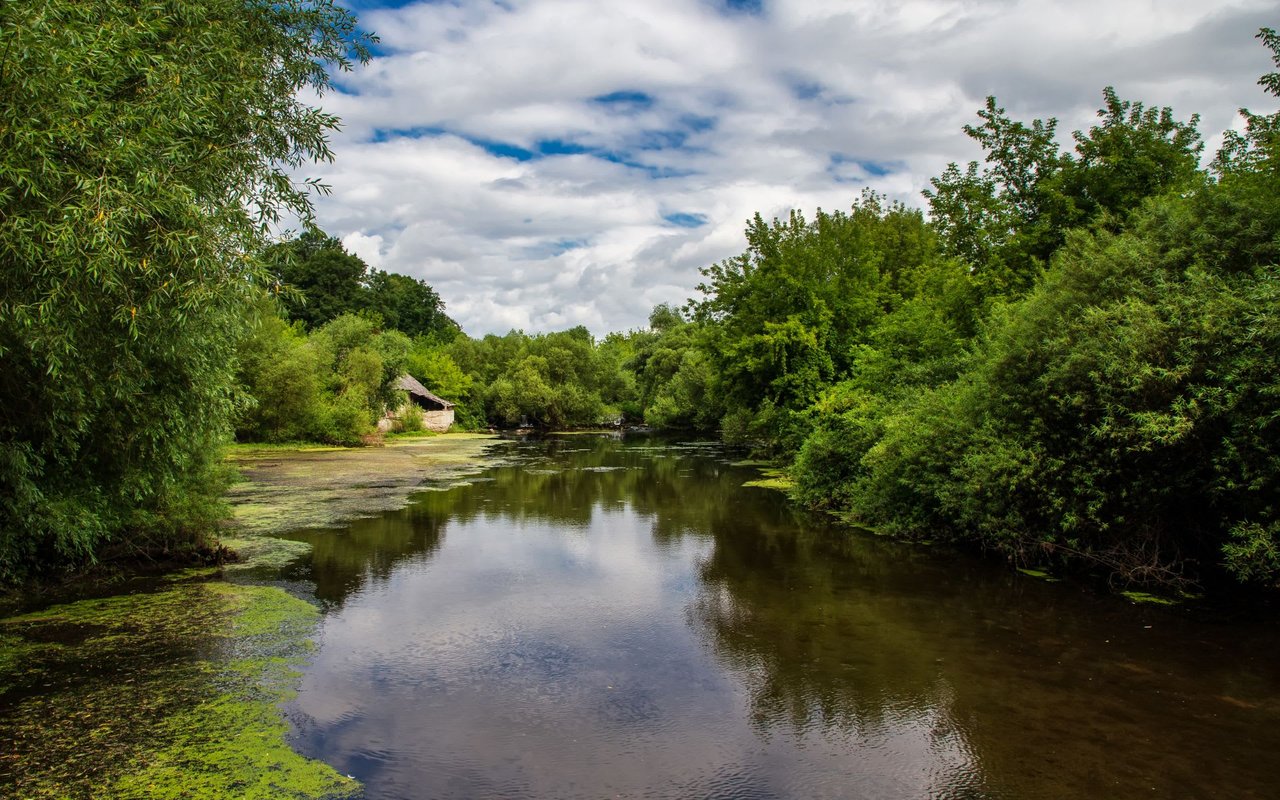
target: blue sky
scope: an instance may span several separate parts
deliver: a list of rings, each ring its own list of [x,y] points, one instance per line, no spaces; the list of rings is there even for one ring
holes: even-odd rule
[[[698,269],[740,252],[747,217],[848,207],[864,186],[918,206],[921,189],[951,161],[967,161],[980,155],[961,130],[991,93],[1018,118],[1057,116],[1064,136],[1091,123],[1105,86],[1114,85],[1123,98],[1171,106],[1181,119],[1199,111],[1210,153],[1242,104],[1263,112],[1275,106],[1254,82],[1271,67],[1266,51],[1251,38],[1260,25],[1276,25],[1274,1],[996,0],[506,0],[439,2],[361,0],[352,4],[365,27],[382,37],[372,64],[340,77],[341,91],[325,95],[321,105],[344,118],[344,130],[333,139],[337,161],[306,170],[333,186],[333,195],[317,199],[318,222],[373,265],[430,281],[467,332],[544,331],[584,324],[598,334],[641,326],[655,303],[684,301],[699,281]]]

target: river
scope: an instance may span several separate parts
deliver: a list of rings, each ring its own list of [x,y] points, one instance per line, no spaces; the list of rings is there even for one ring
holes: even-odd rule
[[[1205,621],[1186,609],[1146,607],[1069,583],[1048,583],[969,556],[884,540],[796,510],[778,492],[742,485],[758,475],[715,444],[571,435],[495,446],[504,463],[460,486],[417,494],[408,507],[348,525],[288,534],[314,548],[287,571],[289,580],[312,583],[326,610],[296,698],[286,708],[296,749],[362,781],[370,798],[1080,798],[1274,798],[1280,795],[1280,642],[1273,624]]]

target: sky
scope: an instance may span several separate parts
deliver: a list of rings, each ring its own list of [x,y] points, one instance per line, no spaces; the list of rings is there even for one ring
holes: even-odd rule
[[[1104,86],[1114,86],[1122,98],[1171,108],[1180,120],[1197,113],[1210,157],[1226,128],[1239,128],[1238,107],[1269,113],[1276,104],[1255,82],[1273,68],[1267,50],[1253,38],[1260,26],[1280,27],[1276,0],[477,0],[449,2],[349,1],[365,28],[381,37],[372,62],[337,77],[337,87],[318,102],[344,121],[332,142],[336,160],[305,171],[332,187],[332,195],[316,198],[317,223],[374,267],[425,279],[445,300],[447,312],[473,337],[519,329],[533,334],[584,325],[597,335],[643,327],[653,306],[695,297],[700,269],[742,252],[746,219],[849,208],[865,186],[914,206],[924,206],[920,191],[948,164],[982,157],[963,131],[990,94],[1016,119],[1057,117],[1064,146],[1073,131],[1093,124]]]

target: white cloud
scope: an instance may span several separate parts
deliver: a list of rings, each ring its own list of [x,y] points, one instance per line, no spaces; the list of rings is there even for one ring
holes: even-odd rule
[[[1206,140],[1233,123],[1236,106],[1274,107],[1253,81],[1270,67],[1266,51],[1251,38],[1275,8],[1268,2],[1056,2],[1023,0],[773,0],[760,15],[722,14],[707,0],[651,0],[602,4],[586,0],[529,0],[521,2],[424,3],[363,13],[363,24],[382,36],[382,54],[367,67],[340,77],[345,91],[324,97],[325,108],[343,117],[345,129],[334,141],[337,163],[311,169],[335,190],[317,203],[319,223],[371,263],[428,280],[445,299],[449,312],[473,335],[519,327],[532,332],[585,324],[598,334],[642,325],[656,302],[680,302],[694,292],[699,268],[742,251],[742,224],[751,214],[848,207],[864,184],[910,203],[948,161],[975,158],[979,152],[960,130],[991,93],[1015,116],[1058,116],[1063,134],[1091,123],[1104,86],[1115,85],[1122,97],[1173,107],[1181,118],[1200,111]]]
[[[350,252],[358,256],[371,266],[377,268],[383,266],[383,237],[377,234],[367,235],[359,231],[355,231],[342,238],[343,246]]]

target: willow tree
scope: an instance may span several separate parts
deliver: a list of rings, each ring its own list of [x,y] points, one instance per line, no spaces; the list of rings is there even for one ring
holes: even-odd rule
[[[310,218],[309,182],[294,182],[297,167],[332,157],[327,138],[339,121],[307,101],[330,87],[330,72],[367,59],[370,37],[358,31],[353,15],[325,0],[0,0],[0,375],[0,579],[11,580],[38,568],[81,562],[117,548],[168,548],[197,542],[217,509],[213,457],[234,405],[232,353],[243,305],[265,282],[256,260],[271,224],[284,214]]]

